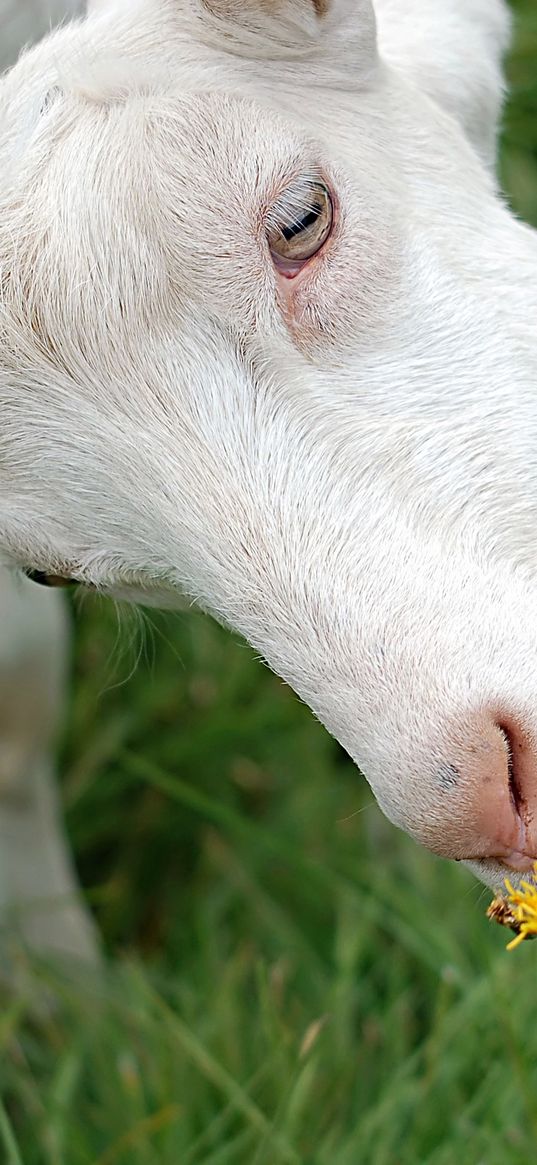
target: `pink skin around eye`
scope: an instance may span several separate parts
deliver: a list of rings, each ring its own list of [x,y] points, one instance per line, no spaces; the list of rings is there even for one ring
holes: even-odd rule
[[[304,260],[286,261],[273,254],[272,256],[273,262],[278,272],[285,278],[291,280],[295,278],[321,251],[318,251],[311,256]],[[326,245],[327,239],[320,250]]]

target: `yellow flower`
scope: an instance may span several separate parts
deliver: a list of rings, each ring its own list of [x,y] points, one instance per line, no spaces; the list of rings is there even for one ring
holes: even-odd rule
[[[505,884],[509,897],[499,897],[494,900],[487,912],[488,917],[516,931],[516,937],[508,944],[507,949],[512,950],[519,946],[524,940],[537,936],[537,861],[534,865],[533,881],[522,881],[519,888],[515,889],[507,878]]]

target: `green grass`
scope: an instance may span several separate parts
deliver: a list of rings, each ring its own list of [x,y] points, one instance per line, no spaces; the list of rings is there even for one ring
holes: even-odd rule
[[[537,1158],[537,1011],[535,947],[505,953],[506,934],[485,922],[486,895],[463,869],[432,859],[384,822],[357,771],[285,686],[255,661],[250,650],[199,615],[153,618],[140,663],[135,619],[118,628],[113,606],[86,598],[78,608],[74,700],[62,755],[66,816],[83,883],[98,918],[109,956],[100,978],[40,964],[18,953],[18,992],[4,992],[0,1014],[0,1160],[12,1165],[455,1165],[528,1165]],[[516,211],[537,222],[537,10],[530,0],[517,4],[522,23],[510,70],[515,95],[506,118],[503,174]]]
[[[512,96],[506,113],[502,163],[502,179],[504,187],[509,193],[513,207],[522,218],[537,224],[537,6],[533,0],[516,0],[512,5],[517,16],[516,37],[509,70],[509,78]]]

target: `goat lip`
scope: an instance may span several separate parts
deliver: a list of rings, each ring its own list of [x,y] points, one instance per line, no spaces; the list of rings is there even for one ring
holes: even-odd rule
[[[537,854],[533,855],[519,850],[511,849],[506,849],[494,854],[483,854],[464,857],[455,860],[482,866],[484,862],[488,864],[493,863],[497,869],[499,874],[503,871],[510,871],[521,874],[531,873],[535,868],[537,861]]]
[[[536,855],[532,856],[522,852],[513,850],[501,856],[499,860],[511,870],[521,873],[527,873],[532,871],[537,859]]]

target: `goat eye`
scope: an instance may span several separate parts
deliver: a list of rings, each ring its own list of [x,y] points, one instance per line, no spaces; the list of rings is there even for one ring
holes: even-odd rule
[[[332,231],[334,219],[333,201],[328,188],[324,182],[317,180],[304,183],[299,187],[287,191],[269,213],[266,226],[268,244],[272,258],[277,268],[287,275],[295,274],[324,247]]]
[[[23,572],[29,580],[46,587],[53,588],[63,588],[76,585],[74,580],[66,577],[55,575],[50,575],[40,571],[28,569]]]

